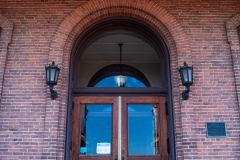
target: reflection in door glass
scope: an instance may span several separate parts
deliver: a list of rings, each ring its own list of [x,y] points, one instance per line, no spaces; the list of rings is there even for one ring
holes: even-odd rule
[[[128,105],[128,151],[129,155],[155,155],[159,154],[159,138],[157,121],[158,117],[158,107],[157,105],[147,104],[130,104],[132,105]]]
[[[112,106],[110,105],[95,104],[93,105],[83,105],[82,109],[81,122],[81,137],[80,154],[83,155],[110,155],[111,153],[111,148],[112,140],[111,142],[112,132]]]

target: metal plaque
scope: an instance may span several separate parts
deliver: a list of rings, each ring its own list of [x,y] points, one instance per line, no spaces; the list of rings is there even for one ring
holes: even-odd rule
[[[207,137],[226,137],[226,127],[225,122],[206,122],[206,127]]]

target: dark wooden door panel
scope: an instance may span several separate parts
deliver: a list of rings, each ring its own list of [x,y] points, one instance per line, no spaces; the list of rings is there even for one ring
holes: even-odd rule
[[[163,98],[162,97],[154,96],[133,96],[129,97],[125,97],[126,99],[126,103],[129,104],[159,104],[159,98]]]
[[[72,115],[72,144],[71,159],[73,160],[78,159],[79,153],[79,149],[77,149],[80,145],[79,146],[80,138],[79,140],[80,136],[79,138],[80,132],[80,127],[76,127],[79,126],[80,126],[80,119],[79,115],[81,115],[80,108],[81,110],[81,104],[79,103],[79,99],[75,98],[73,99],[75,107],[73,112]]]
[[[118,150],[117,147],[117,142],[118,136],[117,138],[118,129],[117,131],[118,121],[118,101],[117,97],[110,97],[88,96],[82,96],[80,97],[74,97],[73,102],[74,100],[74,108],[72,114],[73,115],[72,122],[72,142],[71,159],[74,160],[113,160],[117,155]],[[79,150],[81,141],[80,140],[81,126],[80,128],[81,120],[81,109],[82,105],[87,105],[89,104],[111,104],[112,106],[112,145],[111,143],[112,155],[110,156],[106,156],[98,155],[100,156],[94,155],[95,156],[87,155],[80,155],[80,151]]]
[[[163,160],[168,160],[168,150],[167,152],[168,144],[167,145],[168,138],[168,130],[167,126],[168,128],[167,119],[166,108],[165,103],[166,105],[165,98],[163,97],[159,97],[160,103],[159,101],[160,109],[159,115],[160,129],[160,153]]]
[[[127,160],[166,160],[164,159],[163,159],[159,156],[129,156],[128,155]]]
[[[124,158],[124,160],[168,160],[167,143],[168,134],[167,123],[167,118],[165,104],[166,100],[165,97],[153,96],[139,96],[133,97],[123,97],[122,100],[122,116],[125,118],[122,118],[122,155]],[[154,156],[147,156],[129,155],[128,150],[128,117],[128,105],[131,104],[151,104],[158,105],[158,122],[159,142],[159,154],[158,154]]]
[[[118,97],[104,96],[82,96],[78,97],[74,97],[74,108],[72,114],[72,142],[71,159],[74,160],[117,160],[118,156],[118,113]],[[122,133],[121,131],[122,136],[121,140],[122,150],[122,159],[127,160],[168,160],[167,143],[168,134],[167,123],[167,118],[165,105],[165,101],[166,101],[165,97],[153,96],[127,96],[123,97],[121,102],[122,106],[121,108],[122,122],[121,120],[122,126]],[[80,137],[81,129],[80,125],[81,123],[81,109],[82,105],[87,105],[90,104],[112,104],[112,144],[111,148],[112,152],[111,156],[95,155],[92,156],[88,155],[80,155],[79,150],[81,141]],[[128,150],[128,104],[153,104],[158,106],[158,117],[157,121],[159,137],[159,146],[157,155],[150,156],[150,155],[147,156],[129,155]]]
[[[78,160],[113,160],[113,157],[111,156],[107,156],[109,157],[105,156],[78,156]]]

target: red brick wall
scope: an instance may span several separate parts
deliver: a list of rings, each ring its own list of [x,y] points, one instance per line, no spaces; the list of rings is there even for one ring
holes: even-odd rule
[[[55,147],[52,149],[44,150],[44,144],[43,140],[49,132],[52,132],[54,136],[44,139],[47,141],[53,146],[57,143],[57,129],[49,129],[53,126],[57,126],[54,128],[58,128],[58,121],[51,124],[45,123],[49,117],[55,121],[54,117],[45,116],[47,111],[46,106],[55,102],[46,99],[49,98],[49,91],[47,86],[45,83],[45,71],[44,66],[47,65],[49,52],[49,46],[52,40],[53,35],[60,24],[68,14],[72,12],[76,8],[84,2],[78,1],[59,2],[35,0],[31,1],[21,0],[22,1],[0,0],[0,13],[9,21],[14,24],[12,39],[12,41],[8,49],[8,59],[5,72],[0,111],[0,159],[39,159],[46,156],[50,159],[56,159],[56,148],[61,148],[64,146]],[[54,112],[54,107],[50,107],[49,111]],[[1,40],[5,37],[2,35]]]
[[[164,38],[168,46],[171,59],[171,69],[176,138],[176,149],[177,159],[240,159],[239,136],[240,132],[239,115],[239,83],[239,43],[237,38],[236,25],[239,24],[240,18],[238,14],[240,10],[240,2],[232,0],[204,1],[175,0],[163,1],[127,0],[115,1],[111,0],[89,1],[80,0],[64,1],[42,0],[31,1],[1,0],[0,5],[0,25],[3,29],[0,39],[0,88],[1,93],[0,120],[0,159],[63,159],[65,129],[69,66],[69,59],[72,46],[77,36],[86,28],[93,23],[103,18],[118,16],[127,16],[147,22],[155,28]],[[45,83],[45,73],[44,66],[53,60],[62,64],[62,68],[58,85],[55,87],[60,95],[56,101],[50,100],[48,87]],[[182,101],[180,93],[185,88],[181,86],[177,68],[184,61],[194,66],[194,84],[191,89],[189,101]],[[226,121],[227,131],[227,138],[206,138],[205,127],[205,121]]]

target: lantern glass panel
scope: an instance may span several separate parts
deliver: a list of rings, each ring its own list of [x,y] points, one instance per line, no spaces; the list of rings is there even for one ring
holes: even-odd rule
[[[189,82],[192,82],[192,69],[188,69]]]
[[[47,67],[46,72],[47,70],[46,77],[46,81],[49,82],[49,77],[50,77],[49,73],[49,69]]]
[[[55,69],[51,69],[50,80],[52,82],[54,82],[55,76],[55,72],[56,70]]]
[[[57,69],[56,71],[55,82],[57,82],[59,74],[59,70]]]
[[[188,82],[188,77],[187,70],[183,69],[185,70],[182,70],[184,81],[184,83]]]

